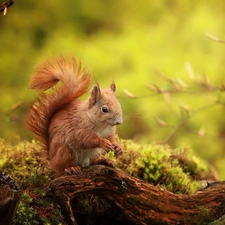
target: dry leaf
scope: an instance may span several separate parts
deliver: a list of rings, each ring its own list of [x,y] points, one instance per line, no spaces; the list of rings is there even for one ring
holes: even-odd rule
[[[126,89],[123,89],[123,91],[128,97],[132,98],[136,98],[137,97]]]
[[[170,104],[171,102],[171,94],[169,92],[165,92],[164,94],[163,92],[163,96],[166,102]]]
[[[188,61],[185,65],[190,78],[192,81],[195,80],[195,75],[189,62]]]
[[[188,112],[190,112],[190,107],[183,103],[181,103],[179,104],[181,108]]]
[[[168,123],[162,120],[157,117],[155,119],[158,124],[165,127],[168,126]]]
[[[212,40],[219,43],[225,43],[225,41],[222,40],[208,33],[205,33],[206,36]]]
[[[154,92],[158,92],[156,87],[150,84],[146,83],[143,85],[150,90]]]
[[[198,130],[198,134],[201,138],[202,137],[204,136],[206,132],[204,128],[200,128],[199,132]]]
[[[189,86],[183,81],[181,79],[177,79],[177,83],[182,87],[184,88],[188,88]]]

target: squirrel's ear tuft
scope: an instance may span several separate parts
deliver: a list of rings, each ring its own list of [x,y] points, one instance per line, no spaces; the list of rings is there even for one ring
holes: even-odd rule
[[[91,91],[90,100],[89,98],[90,106],[91,107],[97,103],[101,98],[101,91],[98,85],[94,85],[94,86]]]
[[[114,81],[112,80],[110,87],[110,89],[114,92],[116,92],[116,86]]]

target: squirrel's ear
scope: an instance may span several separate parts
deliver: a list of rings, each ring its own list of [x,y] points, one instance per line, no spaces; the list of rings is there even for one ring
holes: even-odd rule
[[[91,91],[90,100],[89,98],[90,103],[90,107],[94,105],[99,101],[101,97],[101,93],[100,89],[98,85],[94,85],[94,86]]]
[[[116,90],[116,86],[114,81],[112,80],[110,87],[110,88],[114,93]]]

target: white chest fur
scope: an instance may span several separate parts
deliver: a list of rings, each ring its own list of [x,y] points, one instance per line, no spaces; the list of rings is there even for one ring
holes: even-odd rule
[[[96,148],[92,149],[84,149],[80,151],[77,151],[76,156],[77,161],[77,165],[81,166],[82,167],[89,166],[91,162],[97,158],[98,158],[98,157],[101,153],[101,148]]]
[[[102,149],[100,148],[93,148],[91,149],[86,149],[78,150],[76,153],[76,165],[78,165],[82,167],[89,166],[91,162],[95,160],[101,153]],[[98,136],[102,138],[107,138],[112,135],[114,135],[115,131],[115,127],[109,126],[106,127],[94,133]]]

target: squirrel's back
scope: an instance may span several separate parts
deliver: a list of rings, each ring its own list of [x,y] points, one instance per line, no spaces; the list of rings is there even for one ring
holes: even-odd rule
[[[49,126],[52,118],[59,110],[72,101],[78,98],[87,92],[90,82],[90,76],[86,69],[81,69],[81,64],[76,62],[75,58],[67,59],[61,57],[52,61],[48,61],[44,63],[39,65],[35,74],[31,77],[30,87],[33,89],[41,90],[40,94],[36,102],[31,106],[30,111],[28,115],[27,124],[28,128],[33,132],[40,141],[44,150],[48,153],[49,147]],[[52,88],[51,93],[43,92],[46,90]],[[62,84],[56,84],[61,80]]]

